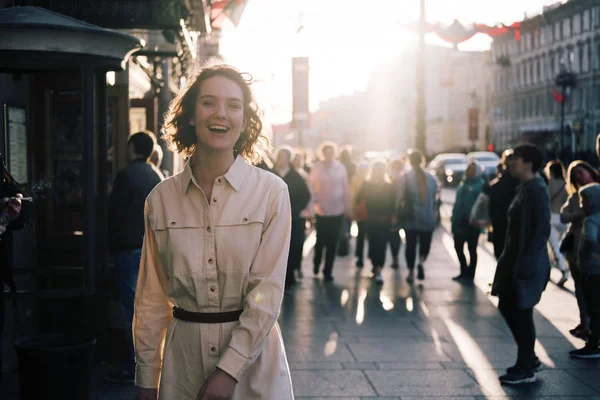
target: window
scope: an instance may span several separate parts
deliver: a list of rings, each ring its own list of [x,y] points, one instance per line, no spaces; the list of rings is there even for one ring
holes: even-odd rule
[[[536,59],[536,82],[540,82],[544,79],[542,79],[541,71],[541,61],[538,57],[538,59]]]
[[[562,25],[562,32],[561,39],[565,39],[570,37],[571,35],[571,24],[572,20],[569,18],[565,19],[564,18]]]
[[[555,75],[555,55],[553,54],[550,55],[549,64],[550,66],[549,71],[549,75],[551,75],[547,78],[552,79],[553,79]]]
[[[536,65],[536,60],[534,59],[530,61],[531,77],[531,82],[529,83],[533,84],[537,83],[537,79],[536,70],[537,72]]]
[[[572,18],[572,25],[573,35],[577,35],[581,33],[581,14],[575,14]]]
[[[554,41],[558,41],[562,40],[562,26],[560,22],[556,22],[554,28]]]
[[[592,51],[591,53],[592,46],[588,44],[587,46],[586,44],[587,56],[587,71],[591,71],[593,70],[593,66]]]
[[[589,31],[590,29],[591,23],[591,15],[590,10],[585,10],[582,15],[582,23],[583,31]]]

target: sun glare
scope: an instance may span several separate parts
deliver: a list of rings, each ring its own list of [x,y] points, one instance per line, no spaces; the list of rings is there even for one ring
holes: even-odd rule
[[[261,93],[257,96],[268,121],[274,123],[288,122],[291,115],[291,58],[295,56],[308,56],[310,60],[310,108],[313,112],[317,110],[321,101],[364,90],[367,86],[373,71],[407,51],[416,48],[417,33],[407,27],[418,21],[419,9],[419,0],[380,0],[376,2],[357,0],[253,0],[249,2],[239,26],[225,24],[221,33],[220,50],[226,61],[254,75],[256,90]],[[478,0],[426,0],[426,20],[431,23],[440,22],[450,25],[456,18],[465,24],[476,22],[491,24],[502,22],[506,23],[522,19],[525,12],[537,12],[553,0],[506,0],[492,4]],[[468,41],[460,45],[458,50],[471,51],[489,49],[490,39],[482,35],[477,35]],[[449,46],[433,34],[429,34],[425,41],[430,44]]]

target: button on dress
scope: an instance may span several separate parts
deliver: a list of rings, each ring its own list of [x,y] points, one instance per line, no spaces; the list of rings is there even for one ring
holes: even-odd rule
[[[228,172],[214,182],[211,204],[195,181],[189,162],[181,173],[160,183],[147,198],[145,210],[145,234],[135,302],[134,337],[136,356],[136,385],[145,388],[159,388],[159,399],[195,399],[205,381],[217,367],[228,373],[238,381],[233,399],[293,399],[292,385],[283,343],[277,320],[282,300],[290,239],[291,215],[288,189],[284,182],[273,174],[249,165],[239,155]],[[200,324],[172,318],[172,306],[195,312],[211,313],[244,310],[238,321],[218,324]]]

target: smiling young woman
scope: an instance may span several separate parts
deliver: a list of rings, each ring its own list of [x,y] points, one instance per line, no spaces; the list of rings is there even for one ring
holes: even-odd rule
[[[292,220],[287,186],[279,177],[248,164],[258,159],[257,146],[266,139],[260,134],[262,125],[247,80],[234,68],[222,64],[202,69],[172,103],[165,124],[165,134],[171,148],[184,155],[188,160],[182,172],[158,185],[148,197],[145,210],[146,228],[135,305],[134,330],[137,366],[136,379],[139,400],[155,399],[293,399],[289,370],[277,321],[283,294]]]

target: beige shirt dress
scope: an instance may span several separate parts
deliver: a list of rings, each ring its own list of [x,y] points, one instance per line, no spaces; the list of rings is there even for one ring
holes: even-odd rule
[[[292,385],[283,342],[277,321],[282,300],[290,239],[291,215],[288,189],[284,182],[274,174],[249,165],[239,155],[228,172],[215,180],[210,204],[193,177],[189,162],[181,173],[160,183],[147,198],[145,212],[145,234],[136,293],[133,329],[136,357],[136,385],[145,388],[159,388],[159,400],[195,400],[204,382],[217,367],[228,373],[238,381],[233,400],[265,399],[282,400],[293,399]],[[244,310],[238,321],[218,324],[204,324],[182,321],[172,317],[173,305],[188,311],[209,313]]]

